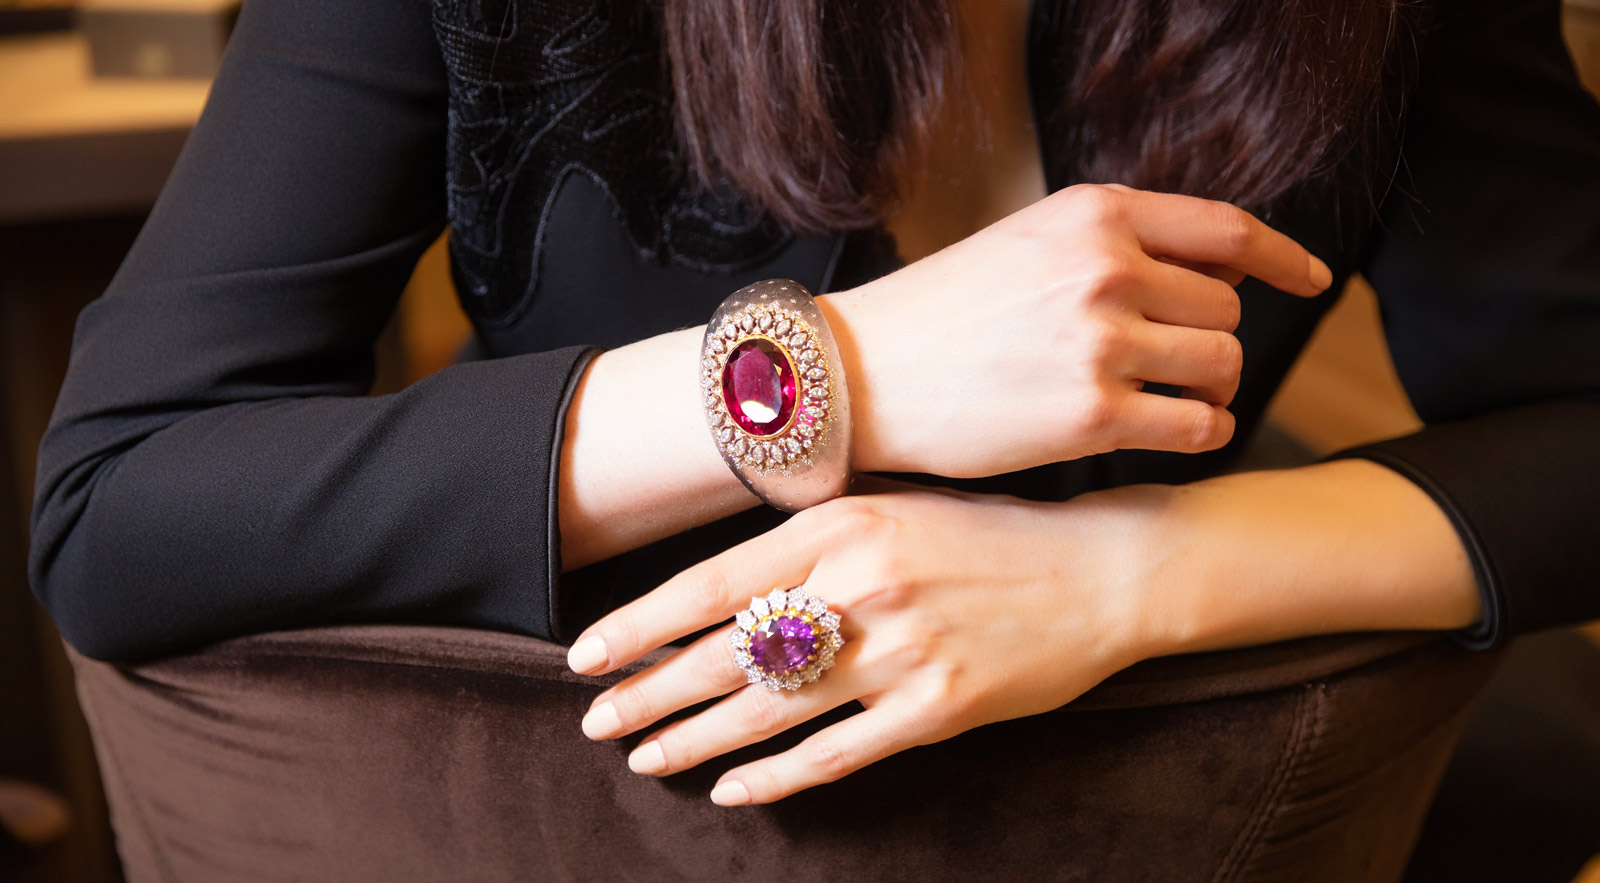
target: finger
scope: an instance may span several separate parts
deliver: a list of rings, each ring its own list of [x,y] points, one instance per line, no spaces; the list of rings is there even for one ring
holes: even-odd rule
[[[629,766],[635,773],[663,776],[689,769],[705,761],[741,747],[761,741],[855,699],[865,691],[852,677],[825,677],[799,691],[772,691],[759,684],[751,684],[709,709],[693,717],[669,725],[642,742],[629,756]]]
[[[751,597],[804,582],[819,552],[813,532],[803,529],[799,515],[783,525],[683,571],[649,593],[611,613],[584,631],[568,652],[568,663],[574,672],[592,675],[607,672],[675,639],[727,619],[748,605]]]
[[[591,740],[611,739],[643,728],[679,710],[730,692],[747,683],[746,674],[735,664],[728,640],[731,626],[706,636],[646,670],[630,677],[596,697],[582,722],[582,730]]]
[[[1198,453],[1220,448],[1232,438],[1236,419],[1226,408],[1195,399],[1177,398],[1142,392],[1128,392],[1118,407],[1119,424],[1125,428],[1121,436],[1114,441],[1117,448],[1159,450],[1186,453]]]
[[[1302,296],[1318,295],[1332,284],[1332,274],[1328,267],[1294,240],[1268,226],[1244,210],[1230,204],[1186,196],[1129,190],[1118,192],[1127,202],[1129,219],[1142,246],[1148,254],[1228,267],[1259,279],[1283,291]]]
[[[1232,268],[1221,265],[1195,261],[1187,261],[1165,256],[1156,258],[1162,262],[1193,271],[1225,283],[1231,287],[1237,287],[1247,275]]]
[[[921,729],[912,725],[910,717],[901,713],[888,702],[882,702],[869,709],[814,734],[790,750],[731,770],[722,777],[711,793],[712,802],[725,806],[770,803],[811,787],[836,780],[889,756],[925,741]]]
[[[1183,387],[1193,392],[1192,397],[1202,402],[1225,407],[1230,404],[1238,390],[1243,355],[1239,340],[1227,332],[1151,323],[1138,323],[1130,331],[1134,335],[1132,380]]]
[[[1142,314],[1152,322],[1218,331],[1231,332],[1237,328],[1241,314],[1240,300],[1232,285],[1200,273],[1164,263],[1155,269],[1151,279],[1136,295]]]

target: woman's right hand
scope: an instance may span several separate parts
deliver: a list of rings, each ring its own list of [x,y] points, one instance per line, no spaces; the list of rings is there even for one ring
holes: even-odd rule
[[[1191,197],[1138,191],[1115,185],[1079,185],[1054,194],[948,248],[865,286],[819,299],[839,340],[855,417],[856,468],[879,471],[919,471],[961,478],[989,475],[1126,448],[1195,452],[1219,448],[1231,438],[1235,422],[1227,407],[1237,390],[1243,354],[1233,334],[1241,313],[1234,286],[1248,274],[1293,295],[1315,296],[1331,284],[1329,268],[1299,245],[1235,206]],[[1184,387],[1183,399],[1142,392],[1145,382]]]

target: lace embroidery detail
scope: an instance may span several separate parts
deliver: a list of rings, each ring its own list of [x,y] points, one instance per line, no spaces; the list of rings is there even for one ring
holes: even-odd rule
[[[673,146],[669,87],[660,48],[659,28],[650,4],[636,0],[434,0],[433,22],[450,80],[447,163],[452,258],[460,297],[477,321],[493,324],[513,323],[527,307],[537,283],[544,232],[556,191],[567,174],[586,174],[609,195],[643,261],[683,265],[705,272],[734,272],[769,259],[789,238],[771,218],[751,213],[741,199],[729,193],[694,195],[687,185]]]

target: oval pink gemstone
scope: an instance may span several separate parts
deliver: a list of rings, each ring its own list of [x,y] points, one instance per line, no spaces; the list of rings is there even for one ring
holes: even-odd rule
[[[753,632],[750,644],[751,655],[758,666],[771,674],[781,674],[794,671],[805,666],[816,645],[816,635],[811,625],[798,618],[783,616],[766,620]]]
[[[787,424],[794,411],[796,399],[795,373],[786,355],[771,341],[757,338],[745,341],[735,348],[727,360],[722,377],[723,396],[728,410],[737,424],[746,432],[759,437],[776,433]]]

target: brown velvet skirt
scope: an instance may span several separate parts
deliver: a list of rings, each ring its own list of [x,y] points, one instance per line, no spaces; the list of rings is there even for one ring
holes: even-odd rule
[[[720,771],[759,755],[754,748],[662,780],[632,775],[624,759],[635,740],[595,744],[582,737],[578,722],[593,696],[622,675],[588,680],[569,673],[558,645],[503,634],[423,627],[348,627],[255,636],[159,663],[123,669],[74,656],[81,699],[94,734],[129,881],[714,881],[1298,881],[1398,881],[1433,791],[1472,700],[1501,656],[1463,651],[1436,636],[1407,633],[1335,636],[1244,650],[1153,660],[1129,669],[1057,712],[989,726],[893,757],[843,780],[766,807],[719,809],[705,797]],[[758,748],[770,753],[857,709],[848,708]]]

